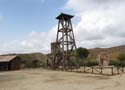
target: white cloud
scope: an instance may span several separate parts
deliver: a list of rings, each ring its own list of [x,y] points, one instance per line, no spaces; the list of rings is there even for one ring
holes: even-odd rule
[[[67,0],[69,1],[65,4],[64,9],[69,9],[74,11],[75,15],[79,17],[80,19],[80,21],[73,27],[75,27],[76,39],[78,46],[87,47],[87,48],[104,47],[110,47],[112,46],[125,44],[125,38],[124,40],[125,34],[125,11],[124,13],[125,7],[125,1],[123,0]]]
[[[16,40],[15,42],[15,40],[11,42],[7,42],[2,44],[0,44],[0,54],[13,53],[24,53],[39,52],[46,53],[50,52],[50,43],[55,41],[56,35],[57,26],[53,27],[50,31],[46,32],[37,32],[33,31],[30,33],[29,34],[26,40],[18,41]]]
[[[78,22],[74,25],[74,30],[77,44],[78,48],[80,46],[88,48],[103,47],[110,47],[112,46],[125,44],[125,11],[124,13],[125,7],[125,1],[123,0],[68,0],[64,7],[64,9],[66,9],[73,10],[75,14],[76,17],[77,15],[80,21]],[[54,26],[50,31],[46,32],[40,32],[32,31],[28,36],[26,40],[18,41],[7,42],[2,44],[0,44],[0,53],[15,53],[34,52],[49,52],[51,47],[50,48],[50,43],[54,41],[55,41],[56,38],[57,26]]]

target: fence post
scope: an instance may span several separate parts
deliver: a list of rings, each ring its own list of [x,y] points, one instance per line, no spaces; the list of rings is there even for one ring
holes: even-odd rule
[[[122,67],[122,72],[124,72],[124,67]]]
[[[114,75],[113,71],[113,67],[111,67],[111,74]]]
[[[84,67],[84,74],[85,72],[85,65]]]
[[[72,71],[72,64],[71,66],[71,73]]]
[[[102,71],[102,65],[101,68],[101,76],[103,74]]]
[[[78,72],[78,68],[76,68],[76,72]]]
[[[93,72],[93,65],[92,67],[92,74]]]
[[[119,74],[119,69],[120,69],[118,65],[117,70],[117,74]]]

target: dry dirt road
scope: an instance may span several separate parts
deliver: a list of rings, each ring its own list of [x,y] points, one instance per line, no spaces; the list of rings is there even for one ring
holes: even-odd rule
[[[27,70],[14,71],[6,72],[0,72],[0,90],[125,90],[125,74],[114,76],[104,76],[89,74],[77,73],[71,72],[55,71],[40,69],[31,69]]]

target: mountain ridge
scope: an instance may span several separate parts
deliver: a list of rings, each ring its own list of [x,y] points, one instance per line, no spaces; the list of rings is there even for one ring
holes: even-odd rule
[[[98,55],[103,52],[106,53],[107,53],[108,56],[110,60],[116,60],[118,55],[122,53],[125,53],[125,45],[120,45],[122,46],[116,46],[108,48],[100,48],[88,49],[90,53],[88,57],[90,59],[96,60],[97,55]],[[3,54],[6,55],[16,55],[22,58],[22,60],[26,61],[30,60],[29,61],[37,60],[41,61],[45,61],[47,57],[47,55],[42,53],[26,53],[22,54],[24,53],[19,54],[13,53],[15,54]]]
[[[90,53],[89,58],[92,59],[96,59],[97,55],[98,55],[103,52],[106,53],[107,53],[108,56],[110,60],[116,60],[118,55],[122,53],[125,53],[125,45],[120,45],[122,46],[115,46],[108,48],[100,48],[88,49]]]

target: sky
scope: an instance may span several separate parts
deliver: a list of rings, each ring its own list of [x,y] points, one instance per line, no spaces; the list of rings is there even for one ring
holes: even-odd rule
[[[125,0],[0,0],[0,54],[15,53],[30,53],[34,52],[49,53],[50,51],[50,43],[54,41],[55,41],[56,37],[57,29],[57,25],[58,21],[54,18],[57,16],[62,12],[69,14],[74,15],[74,18],[72,20],[77,47],[92,48],[106,48],[114,46],[125,45],[125,14],[124,9],[125,11]]]

